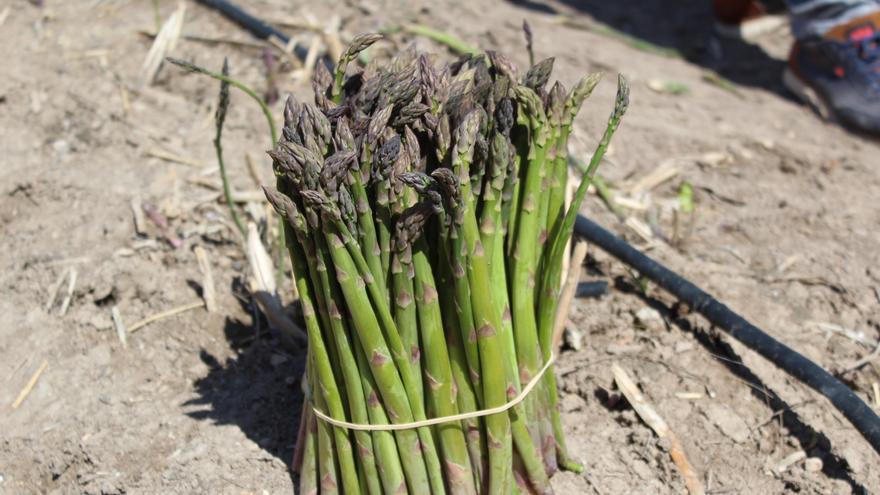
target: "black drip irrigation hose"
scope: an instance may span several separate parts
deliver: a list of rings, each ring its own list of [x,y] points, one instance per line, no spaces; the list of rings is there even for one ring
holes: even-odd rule
[[[880,454],[880,417],[849,388],[815,363],[775,339],[734,312],[698,287],[642,253],[626,242],[585,217],[578,216],[575,226],[575,233],[612,255],[675,296],[712,323],[792,376],[798,379],[829,399],[834,406],[846,417],[876,451]]]
[[[260,39],[266,40],[273,36],[278,38],[280,42],[287,44],[289,41],[289,37],[260,19],[250,14],[239,7],[225,0],[196,0],[200,3],[217,11],[255,36]],[[308,52],[307,48],[297,43],[294,47],[294,54],[301,60],[305,60]]]
[[[598,298],[608,293],[608,281],[591,281],[589,282],[581,282],[576,286],[575,297],[578,298]]]

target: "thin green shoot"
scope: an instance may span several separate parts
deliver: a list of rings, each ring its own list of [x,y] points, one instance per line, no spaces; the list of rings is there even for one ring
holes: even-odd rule
[[[265,101],[252,89],[246,85],[232,78],[226,73],[219,74],[189,62],[171,57],[165,57],[168,62],[181,67],[189,71],[205,75],[215,79],[226,85],[234,87],[242,91],[257,103],[266,119],[270,131],[271,147],[274,147],[278,140],[277,129],[271,111]],[[233,219],[242,234],[246,236],[246,232],[237,217],[234,210],[234,204],[228,191],[230,187],[221,156],[222,148],[219,142],[220,130],[218,126],[217,139],[214,146],[218,150],[218,157],[226,200],[232,213]],[[276,258],[277,272],[276,279],[280,282],[283,278],[285,267],[284,257],[287,249],[284,228],[279,228],[277,240],[278,246],[278,252]],[[282,226],[285,220],[279,217]],[[228,88],[227,90],[227,107],[228,105]],[[227,63],[224,59],[224,68]]]
[[[473,47],[463,40],[453,35],[424,25],[414,24],[408,24],[399,26],[390,26],[380,31],[383,33],[393,33],[402,31],[429,39],[445,46],[455,53],[461,55],[482,53],[481,51]]]
[[[223,157],[222,140],[222,132],[225,119],[229,105],[229,83],[225,80],[221,80],[220,88],[217,107],[215,114],[215,119],[216,131],[214,141],[214,145],[223,186],[223,193],[233,221],[243,238],[246,238],[246,231],[244,225],[239,217],[232,199],[231,189]],[[228,62],[225,58],[222,69],[222,75],[227,76],[229,71]]]

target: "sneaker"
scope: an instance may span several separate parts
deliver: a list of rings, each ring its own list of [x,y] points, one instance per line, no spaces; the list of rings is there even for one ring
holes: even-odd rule
[[[752,41],[762,35],[776,30],[786,25],[787,21],[784,4],[780,1],[736,0],[713,0],[713,6],[715,17],[715,31],[722,37]]]
[[[796,95],[813,106],[822,117],[839,122],[844,125],[875,136],[880,136],[880,29],[880,11],[848,22],[836,27],[821,37],[806,38],[796,42],[792,48],[784,78],[785,85]]]

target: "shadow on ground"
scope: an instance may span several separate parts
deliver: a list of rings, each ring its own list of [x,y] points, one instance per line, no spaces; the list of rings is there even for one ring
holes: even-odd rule
[[[623,292],[636,295],[651,307],[664,315],[665,319],[683,331],[693,334],[697,341],[736,377],[748,385],[753,396],[766,405],[768,410],[786,431],[809,456],[822,458],[823,464],[822,472],[829,478],[843,481],[848,484],[854,494],[868,494],[868,490],[851,476],[849,465],[845,459],[833,453],[833,447],[829,438],[806,422],[804,418],[795,411],[798,404],[789,404],[747,367],[725,337],[718,332],[694,326],[687,318],[679,316],[678,308],[668,306],[659,299],[645,295],[628,281],[619,277],[615,282],[615,288]],[[797,491],[797,486],[790,486],[790,490]]]
[[[523,17],[528,18],[528,11],[569,18],[573,13],[584,14],[595,22],[576,22],[581,28],[616,38],[632,46],[657,53],[665,52],[667,56],[684,59],[718,73],[724,78],[741,85],[762,88],[788,99],[792,98],[781,83],[785,62],[771,57],[760,47],[739,40],[723,38],[715,33],[711,0],[683,0],[672,2],[665,0],[507,0],[512,4],[523,9]],[[536,39],[540,42],[540,32],[535,32]]]
[[[185,404],[207,406],[204,410],[188,413],[190,417],[201,420],[209,420],[217,424],[238,426],[244,434],[267,452],[289,465],[293,454],[303,399],[300,380],[305,367],[305,351],[295,355],[284,351],[277,339],[265,332],[257,338],[254,323],[227,318],[224,333],[229,346],[236,351],[237,355],[223,363],[205,350],[200,351],[200,359],[211,368],[207,376],[196,381],[195,388],[200,397]],[[291,481],[295,487],[298,483],[295,475],[291,472]],[[261,327],[265,330],[266,324],[262,320]]]

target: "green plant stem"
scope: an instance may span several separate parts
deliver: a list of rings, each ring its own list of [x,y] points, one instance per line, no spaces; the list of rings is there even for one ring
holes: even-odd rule
[[[219,127],[214,141],[214,145],[221,177],[224,197],[230,212],[230,216],[243,239],[246,239],[247,232],[240,218],[237,213],[232,197],[231,189],[223,157],[223,153],[221,139],[221,131]]]
[[[416,420],[402,375],[407,375],[408,369],[400,360],[393,357],[400,350],[400,338],[394,330],[397,346],[390,348],[385,336],[391,337],[380,325],[377,315],[368,295],[363,289],[364,280],[361,271],[357,267],[334,226],[329,226],[325,233],[335,268],[337,278],[354,325],[384,403],[388,415],[394,423],[406,423]],[[417,492],[430,493],[431,487],[429,483],[422,448],[423,439],[417,432],[410,430],[402,430],[396,436],[403,468],[411,490]]]
[[[339,258],[345,263],[352,263],[354,271],[365,283],[374,310],[386,339],[388,347],[399,372],[410,404],[412,416],[418,421],[426,419],[423,396],[419,395],[420,385],[420,377],[414,373],[410,361],[410,357],[404,346],[388,306],[388,294],[381,291],[378,285],[369,275],[369,268],[359,248],[347,228],[339,219],[335,219],[329,230],[331,249],[335,241],[346,247],[348,259]],[[441,471],[438,455],[430,429],[424,427],[417,430],[428,474],[431,480],[436,479]],[[442,494],[442,483],[432,483],[433,493]],[[334,262],[339,270],[340,264],[334,255]]]
[[[504,229],[500,223],[502,212],[503,191],[507,171],[511,168],[508,160],[515,159],[510,153],[512,145],[506,136],[495,134],[492,145],[493,162],[490,179],[486,184],[483,195],[484,199],[480,231],[484,249],[490,255],[494,298],[497,312],[502,315],[500,333],[506,357],[504,364],[509,398],[519,393],[521,388],[517,364],[515,341],[509,303],[507,278],[504,255]],[[544,470],[538,437],[533,438],[529,432],[525,406],[521,403],[510,412],[511,430],[514,444],[530,480],[540,494],[549,489],[549,480]]]
[[[318,493],[317,449],[317,427],[316,418],[306,410],[304,409],[302,414],[308,414],[304,439],[303,454],[303,461],[299,471],[300,482],[299,486],[301,494],[313,494]]]
[[[556,161],[556,150],[558,135],[558,129],[548,123],[546,124],[547,130],[547,138],[544,148],[544,158],[540,173],[541,177],[539,199],[539,206],[536,221],[538,225],[538,234],[535,253],[535,269],[537,273],[544,267],[541,266],[542,254],[547,242],[549,235],[549,225],[552,182],[555,180],[554,169]],[[538,291],[537,283],[533,290]]]
[[[513,143],[516,149],[516,155],[514,159],[516,164],[516,170],[511,178],[512,184],[504,188],[510,191],[510,198],[502,208],[502,220],[507,228],[507,255],[512,257],[516,248],[516,244],[518,237],[519,217],[522,211],[521,202],[521,189],[525,180],[524,176],[528,168],[530,149],[529,125],[520,123],[516,128],[517,131],[513,139]]]
[[[337,303],[342,300],[338,287],[331,281],[326,269],[318,271],[321,289],[318,295],[319,307],[329,321],[329,333],[333,341],[346,392],[349,413],[352,421],[356,423],[369,423],[365,399],[357,365],[348,338],[349,332]],[[361,479],[369,494],[374,495],[382,494],[371,435],[365,431],[354,431],[354,438],[356,442],[359,465],[362,471]],[[323,242],[319,238],[319,256],[322,260],[322,266],[326,267],[331,261]]]
[[[571,203],[559,228],[553,235],[544,277],[541,281],[541,293],[545,303],[539,315],[539,335],[544,358],[548,358],[552,350],[552,335],[559,295],[558,282],[561,276],[562,259],[565,253],[565,247],[572,234],[574,223],[593,174],[604,156],[622,117],[625,113],[629,102],[629,87],[623,76],[619,76],[616,102],[602,138],[598,144]],[[558,399],[555,376],[551,368],[546,375],[545,383],[550,392],[552,421],[557,443],[557,451],[561,465],[567,469],[578,472],[584,468],[570,458],[565,443],[565,439],[558,408]]]
[[[602,138],[598,144],[596,149],[575,193],[571,204],[567,210],[558,230],[553,234],[548,255],[547,269],[541,282],[541,293],[543,297],[557,302],[559,295],[559,283],[565,247],[572,234],[573,226],[579,210],[595,171],[605,154],[612,138],[628,105],[628,99],[629,89],[625,79],[621,75],[619,82],[617,101]],[[551,343],[553,321],[555,317],[555,304],[546,304],[546,310],[541,312],[539,325],[541,336],[541,345],[545,355],[549,355]]]
[[[452,373],[439,303],[439,298],[430,263],[426,255],[427,247],[423,237],[414,246],[413,259],[415,292],[422,346],[425,351],[425,375],[427,383],[426,392],[434,415],[440,417],[458,414],[459,410],[457,404]],[[437,426],[444,462],[450,494],[476,494],[464,433],[460,422],[449,422]],[[443,486],[442,476],[438,485]]]
[[[323,341],[311,294],[311,289],[305,275],[308,271],[308,265],[299,243],[289,243],[288,248],[294,267],[294,273],[297,274],[296,281],[303,310],[303,315],[309,340],[309,346],[316,383],[320,384],[319,389],[314,395],[318,407],[333,417],[342,419],[346,417],[327,351]],[[339,461],[343,487],[347,493],[359,493],[360,487],[353,455],[347,432],[335,426],[332,430],[335,446],[335,454],[330,454]],[[323,428],[331,429],[321,421],[319,425],[319,449],[320,447],[320,433]],[[330,471],[322,471],[322,489],[325,482],[324,478]],[[322,457],[327,454],[325,445]],[[291,226],[285,225],[286,229],[292,230]],[[324,464],[329,470],[329,465],[325,460]],[[335,473],[332,480],[336,486]]]
[[[471,298],[471,289],[468,284],[467,267],[469,265],[467,249],[464,243],[463,235],[458,226],[453,226],[449,241],[441,246],[441,253],[446,254],[442,258],[449,260],[454,291],[455,303],[459,326],[459,333],[466,358],[469,380],[475,390],[478,406],[483,402],[481,368],[477,336]]]
[[[446,46],[454,52],[461,55],[468,54],[476,54],[481,52],[464,41],[448,33],[442,32],[423,25],[413,24],[403,25],[402,29],[407,32],[413,34],[427,38]]]
[[[231,189],[223,157],[222,138],[222,133],[229,104],[229,88],[230,84],[225,80],[221,80],[220,88],[215,116],[215,137],[213,142],[218,162],[223,188],[224,197],[231,216],[242,238],[246,238],[246,230],[235,209],[235,204],[232,200]],[[223,76],[227,75],[229,70],[228,63],[224,58],[224,63],[222,68]]]
[[[413,269],[409,254],[394,253],[391,264],[395,324],[399,330],[402,343],[408,356],[408,364],[415,376],[422,376],[421,369],[421,348],[419,344],[419,332],[416,305],[414,300]],[[417,381],[417,393],[423,397],[422,381]]]
[[[398,495],[406,492],[406,483],[394,433],[387,431],[376,430],[372,433],[377,467],[385,495]],[[376,391],[377,387],[365,354],[358,338],[352,339],[354,353],[368,410],[370,424],[383,425],[389,424],[389,420]],[[402,443],[403,439],[398,439],[397,443]]]
[[[483,407],[489,408],[503,405],[507,400],[508,385],[505,374],[505,348],[500,334],[501,318],[494,301],[490,265],[480,239],[479,229],[473,204],[466,204],[464,208],[462,232],[468,255],[468,279],[471,290],[473,314],[480,357],[483,382]],[[510,421],[507,414],[496,414],[485,417],[489,463],[488,493],[496,494],[508,493],[512,485],[512,445],[510,433]],[[461,155],[456,157],[455,170],[459,177],[464,177],[460,185],[462,198],[472,198],[467,174],[470,164],[470,158]]]
[[[547,243],[551,233],[557,229],[562,220],[564,212],[564,201],[568,178],[568,143],[570,131],[570,127],[562,125],[558,130],[557,138],[555,144],[555,150],[553,162],[551,164],[551,178],[547,216]],[[545,249],[549,247],[549,244],[545,244]]]
[[[376,229],[380,254],[381,267],[384,279],[390,271],[391,249],[391,213],[387,204],[378,204],[376,208]],[[387,298],[387,290],[385,293]]]
[[[472,383],[469,378],[468,365],[462,344],[460,332],[454,330],[446,332],[447,345],[450,357],[450,364],[455,385],[457,403],[461,412],[466,413],[478,410],[477,398]],[[474,483],[479,493],[483,493],[485,489],[485,465],[487,458],[487,451],[485,434],[478,417],[462,421],[464,429],[471,469],[473,473]],[[454,323],[460,325],[459,316],[455,309],[455,298],[452,280],[452,275],[447,264],[440,267],[441,273],[440,282],[437,286],[440,297],[443,322],[448,326]]]
[[[266,119],[270,132],[273,147],[277,141],[277,131],[271,111],[266,103],[256,92],[246,85],[227,75],[217,73],[183,60],[170,57],[166,57],[166,61],[179,66],[191,72],[203,74],[225,83],[242,91],[254,100],[259,106]]]
[[[358,232],[361,250],[374,278],[384,291],[386,273],[383,268],[372,211],[369,202],[368,196],[359,170],[354,170],[352,174],[352,194],[358,218]]]
[[[318,460],[319,482],[321,489],[321,493],[331,494],[335,494],[339,493],[338,473],[336,463],[336,453],[334,447],[333,435],[331,426],[319,420],[317,427],[317,440]],[[317,407],[322,408],[326,408],[326,402],[320,393],[316,393],[313,398]],[[313,369],[317,368],[313,364]]]
[[[545,186],[544,177],[545,155],[549,137],[542,105],[537,95],[529,88],[519,87],[517,94],[520,104],[520,122],[529,127],[531,136],[525,179],[521,189],[521,208],[518,214],[517,237],[512,258],[512,271],[510,292],[513,325],[520,382],[529,382],[541,366],[541,354],[538,345],[538,332],[535,315],[535,286],[537,263],[538,238],[543,224],[540,208],[542,197],[541,188]],[[536,418],[537,401],[535,396],[530,396],[524,402],[526,420],[530,427],[533,438],[539,438],[538,425]]]
[[[277,129],[271,111],[266,103],[256,92],[246,85],[230,77],[226,74],[219,74],[186,61],[170,57],[165,57],[168,62],[181,67],[187,70],[205,75],[241,90],[258,104],[267,122],[270,133],[272,148],[278,141]],[[222,150],[219,143],[220,133],[218,128],[217,136],[215,143],[224,191],[225,200],[229,206],[233,219],[243,236],[246,236],[246,232],[234,209],[234,204],[231,200],[231,194],[229,190],[229,184],[222,158]],[[277,241],[281,254],[286,250],[286,241],[284,229],[279,228]],[[283,256],[279,256],[277,260],[277,278],[279,282],[283,279],[284,267]],[[280,181],[275,186],[280,187]],[[279,218],[282,223],[285,219]]]

